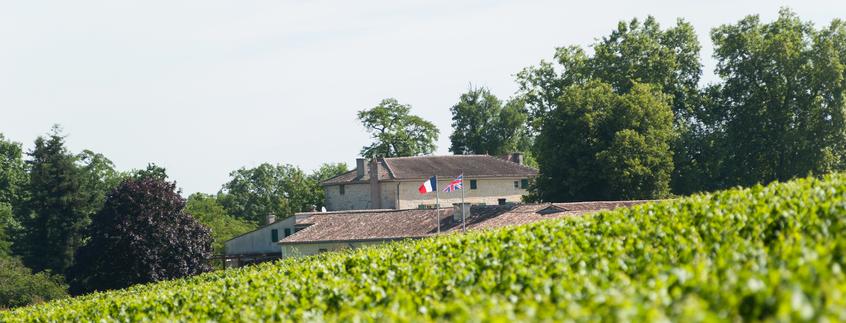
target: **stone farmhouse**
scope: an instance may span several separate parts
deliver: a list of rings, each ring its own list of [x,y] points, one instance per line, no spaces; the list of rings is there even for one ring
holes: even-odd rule
[[[437,176],[438,186],[442,189],[456,176],[463,174],[465,202],[473,204],[498,205],[521,202],[522,195],[526,195],[529,181],[538,174],[536,169],[524,165],[522,154],[512,154],[505,157],[498,157],[486,155],[454,155],[364,159],[359,157],[356,162],[356,169],[325,181],[321,183],[325,192],[325,206],[329,211],[379,209],[403,209],[434,208],[436,197],[434,193],[423,195],[419,194],[418,189],[422,182],[432,176]],[[461,191],[448,193],[439,192],[441,205],[449,206],[461,202]]]

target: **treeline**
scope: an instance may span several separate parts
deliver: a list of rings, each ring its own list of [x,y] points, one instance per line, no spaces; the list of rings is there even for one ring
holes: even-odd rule
[[[346,164],[326,164],[309,175],[297,166],[263,164],[253,168],[241,168],[230,173],[230,180],[214,195],[195,193],[185,199],[162,167],[152,164],[144,169],[120,172],[106,156],[87,150],[74,154],[66,148],[64,136],[57,126],[48,135],[37,138],[32,149],[24,154],[21,144],[8,140],[0,133],[0,308],[11,307],[93,291],[120,288],[134,284],[186,276],[210,270],[209,259],[213,254],[223,254],[223,241],[259,227],[269,213],[284,217],[299,212],[322,208],[323,192],[319,182],[347,171]]]
[[[504,103],[485,88],[470,88],[451,109],[453,124],[450,151],[456,154],[503,154],[522,150],[540,171],[527,199],[531,201],[566,201],[658,198],[828,173],[845,169],[846,136],[844,95],[846,88],[846,24],[839,19],[819,28],[783,8],[774,22],[766,23],[751,15],[734,24],[723,25],[711,30],[718,82],[702,85],[701,45],[692,26],[680,19],[670,28],[662,28],[653,17],[619,23],[615,30],[589,46],[592,51],[574,45],[556,49],[553,61],[526,68],[515,75],[520,90]],[[408,114],[408,107],[389,98],[373,109],[359,112],[377,143],[362,150],[364,155],[397,156],[432,153],[438,130],[430,123]],[[371,113],[389,121],[405,115],[404,128],[384,127],[396,123],[386,122],[373,127]]]

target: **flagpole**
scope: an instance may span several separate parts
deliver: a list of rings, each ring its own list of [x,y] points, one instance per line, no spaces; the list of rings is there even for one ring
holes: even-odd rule
[[[436,221],[437,233],[440,234],[440,212],[439,195],[439,191],[438,184],[437,175],[434,176],[435,180],[435,185],[434,189],[436,193]]]
[[[461,189],[461,197],[462,227],[462,232],[466,232],[465,210],[465,201],[464,197],[465,197],[463,181],[463,173],[460,175],[462,176]]]

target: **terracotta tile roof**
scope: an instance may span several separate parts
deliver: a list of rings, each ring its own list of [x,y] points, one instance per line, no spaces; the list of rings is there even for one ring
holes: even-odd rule
[[[296,222],[308,226],[296,233],[280,241],[283,244],[292,244],[322,242],[388,240],[411,238],[420,238],[432,235],[437,232],[435,216],[435,210],[408,209],[398,210],[341,211],[336,212],[301,214]],[[609,202],[593,202],[538,204],[523,204],[500,206],[472,206],[466,221],[467,230],[488,229],[512,225],[520,225],[542,220],[634,205],[649,201],[611,201]],[[441,209],[441,233],[461,231],[461,221],[455,221],[452,216],[454,208],[450,207]]]
[[[379,181],[392,180],[423,179],[434,175],[446,177],[452,177],[463,173],[466,178],[505,177],[532,177],[537,175],[536,169],[498,157],[486,155],[446,155],[442,156],[419,156],[409,157],[379,158]],[[369,181],[369,166],[365,166],[365,176],[358,177],[356,169],[325,181],[322,185],[333,185],[365,181]]]

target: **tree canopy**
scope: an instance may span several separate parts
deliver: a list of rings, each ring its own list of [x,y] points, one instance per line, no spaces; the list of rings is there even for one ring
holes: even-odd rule
[[[29,180],[26,187],[28,197],[20,211],[20,217],[24,228],[22,240],[16,247],[23,256],[25,264],[37,272],[48,269],[56,273],[63,273],[73,262],[74,251],[83,243],[84,231],[90,220],[90,211],[95,208],[92,204],[97,202],[91,193],[84,190],[86,179],[83,172],[77,165],[77,157],[66,149],[63,135],[55,126],[48,138],[40,137],[36,139],[34,149],[28,153]]]
[[[200,193],[193,193],[187,200],[184,212],[190,215],[210,230],[211,235],[213,242],[212,246],[215,254],[223,254],[224,250],[224,242],[243,233],[248,232],[257,228],[252,222],[235,218],[228,214],[225,208],[220,204],[215,195],[211,195]]]
[[[282,218],[292,215],[298,212],[309,211],[313,208],[320,209],[324,203],[323,189],[319,185],[320,181],[336,176],[346,171],[346,164],[324,164],[312,174],[308,175],[300,168],[292,165],[284,164],[273,165],[268,163],[264,163],[254,168],[242,168],[230,173],[230,181],[224,185],[218,196],[218,200],[232,217],[248,220],[256,224],[263,224],[267,215],[272,214]]]
[[[515,100],[504,104],[486,88],[475,88],[461,95],[458,103],[451,108],[453,133],[450,135],[451,145],[449,149],[453,154],[478,154],[501,155],[521,151],[528,151],[530,143],[526,127],[527,118],[521,100]]]
[[[721,187],[732,185],[748,185],[776,180],[785,180],[810,174],[822,174],[843,169],[846,139],[844,95],[846,87],[846,23],[837,19],[825,28],[817,29],[809,22],[804,22],[794,13],[784,8],[773,23],[762,23],[757,15],[746,17],[737,23],[720,26],[711,32],[715,46],[716,72],[723,81],[716,90],[716,103],[710,112],[714,117],[714,126],[722,126],[718,138],[725,140],[719,145],[720,161],[719,173],[711,180],[721,182]]]
[[[128,179],[122,182],[108,197],[102,209],[94,217],[89,231],[91,239],[76,252],[77,263],[69,271],[71,279],[71,293],[78,294],[93,291],[123,288],[135,284],[182,277],[208,271],[207,259],[211,256],[212,240],[209,230],[183,211],[185,200],[177,193],[175,184],[154,178]]]
[[[432,153],[436,147],[435,143],[439,135],[439,131],[435,125],[418,116],[410,114],[411,106],[398,103],[397,99],[390,98],[382,100],[376,107],[358,112],[358,118],[367,131],[372,137],[375,142],[362,148],[361,155],[370,158],[375,156],[384,157],[392,157],[413,156]]]
[[[556,108],[545,118],[543,128],[536,142],[540,174],[536,180],[536,198],[545,201],[615,200],[661,198],[669,195],[669,181],[673,166],[670,144],[673,139],[672,116],[669,97],[653,86],[635,83],[626,94],[617,94],[610,84],[594,81],[582,85],[569,86],[556,103]]]

